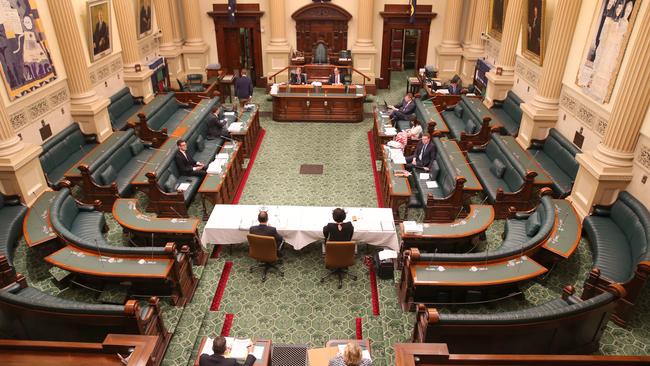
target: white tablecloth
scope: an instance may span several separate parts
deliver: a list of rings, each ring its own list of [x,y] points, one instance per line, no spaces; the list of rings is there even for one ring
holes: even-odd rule
[[[269,215],[269,225],[276,227],[279,233],[284,237],[285,241],[296,249],[300,249],[315,241],[323,239],[322,229],[328,222],[332,222],[332,207],[282,206],[238,205],[216,205],[213,210],[202,234],[201,239],[204,248],[209,244],[234,244],[246,242],[250,226],[257,225],[257,217],[261,208],[265,207]],[[399,244],[394,224],[392,210],[388,208],[345,208],[347,215],[346,221],[351,221],[355,227],[353,240],[361,241],[399,251]]]

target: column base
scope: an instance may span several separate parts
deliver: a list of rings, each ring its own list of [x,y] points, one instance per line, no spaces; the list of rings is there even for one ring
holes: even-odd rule
[[[109,98],[101,98],[90,104],[71,104],[71,114],[74,120],[78,122],[82,131],[86,134],[96,134],[99,142],[101,142],[108,138],[113,133],[107,108],[110,103]]]
[[[167,61],[169,71],[170,81],[173,85],[177,79],[184,80],[185,75],[184,74],[183,66],[182,51],[180,47],[161,47],[160,51],[160,55],[164,57]]]
[[[140,72],[133,72],[125,70],[123,77],[126,85],[130,88],[131,92],[134,96],[140,96],[144,98],[144,102],[147,103],[151,101],[154,97],[153,88],[151,82],[151,75],[153,74],[153,70],[147,69]]]
[[[625,189],[632,179],[632,167],[616,167],[605,164],[594,157],[592,152],[579,154],[575,157],[580,165],[580,167],[571,194],[567,199],[572,202],[578,214],[583,218],[589,214],[592,206],[596,204],[609,205],[615,201],[620,191]]]
[[[467,86],[473,83],[475,69],[477,60],[484,55],[481,53],[474,53],[476,52],[465,51],[462,56],[461,67],[461,71],[460,75],[463,82],[463,85]]]
[[[266,65],[269,66],[264,68],[268,70],[266,75],[268,77],[279,72],[288,66],[289,66],[290,53],[291,51],[290,46],[287,42],[286,44],[269,44],[265,50],[266,58]],[[287,82],[289,73],[285,71],[278,74],[275,78],[276,82]],[[273,84],[273,78],[268,82]]]
[[[519,144],[525,149],[530,147],[532,140],[538,140],[546,138],[549,129],[556,125],[558,117],[558,109],[543,109],[536,106],[534,103],[521,103],[522,117],[518,135],[516,139]]]
[[[209,48],[205,43],[197,45],[184,45],[182,49],[183,54],[184,68],[186,74],[202,74],[205,80],[205,69],[207,65],[207,56]]]
[[[365,80],[365,84],[374,84],[376,75],[375,61],[377,50],[372,43],[368,46],[362,46],[356,45],[351,49],[352,53],[353,64],[355,68],[370,78],[370,80]],[[364,83],[363,76],[355,73],[352,80],[353,83],[363,85]]]
[[[502,100],[506,98],[507,92],[511,89],[514,84],[514,73],[512,74],[508,73],[508,74],[497,75],[494,71],[489,71],[486,75],[488,82],[484,103],[489,109],[493,105],[495,100]]]
[[[461,66],[462,48],[458,47],[448,47],[438,46],[436,49],[436,67],[438,71],[438,77],[444,80],[449,79],[455,75],[460,74]]]
[[[21,196],[22,201],[29,206],[36,200],[41,193],[49,189],[38,157],[42,150],[41,146],[26,143],[22,143],[23,147],[19,152],[9,155],[0,157],[0,183],[5,194],[17,194]]]

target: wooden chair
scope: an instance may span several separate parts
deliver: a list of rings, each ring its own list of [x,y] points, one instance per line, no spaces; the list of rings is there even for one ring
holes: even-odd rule
[[[332,270],[327,275],[321,278],[321,283],[325,282],[325,279],[333,275],[337,275],[339,280],[338,289],[342,288],[343,275],[349,275],[354,281],[358,280],[356,276],[348,273],[347,269],[355,264],[355,255],[356,243],[352,241],[344,242],[327,241],[325,245],[325,267]]]
[[[270,236],[263,236],[251,234],[248,234],[247,237],[249,245],[249,256],[261,263],[250,267],[249,272],[253,272],[254,269],[259,268],[263,268],[262,282],[266,281],[267,274],[270,269],[274,269],[278,271],[281,277],[285,277],[283,271],[277,266],[279,259],[276,245],[275,238]]]

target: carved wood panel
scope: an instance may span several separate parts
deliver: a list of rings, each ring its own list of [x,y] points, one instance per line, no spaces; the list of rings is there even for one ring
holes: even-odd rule
[[[291,17],[296,21],[297,50],[305,53],[305,56],[311,56],[311,53],[318,43],[323,43],[327,46],[329,53],[335,53],[341,50],[348,49],[347,41],[348,33],[348,23],[352,16],[344,9],[332,4],[319,3],[315,3],[303,7],[296,11]]]

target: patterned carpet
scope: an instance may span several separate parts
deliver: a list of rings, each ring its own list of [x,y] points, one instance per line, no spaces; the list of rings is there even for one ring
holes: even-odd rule
[[[345,279],[343,289],[337,290],[335,278],[320,284],[319,278],[326,274],[319,243],[315,243],[300,251],[286,250],[283,266],[284,279],[271,272],[267,283],[261,284],[259,271],[249,273],[248,268],[254,263],[247,256],[247,246],[239,245],[221,251],[218,259],[210,259],[205,267],[194,267],[201,280],[193,300],[184,309],[163,304],[167,327],[175,332],[162,365],[184,366],[193,364],[202,336],[220,334],[227,314],[234,314],[230,335],[241,337],[270,338],[275,343],[301,343],[316,347],[323,346],[328,339],[356,338],[356,318],[361,318],[363,336],[371,340],[374,365],[394,365],[392,344],[409,340],[415,314],[402,312],[398,306],[394,280],[377,280],[380,316],[372,316],[370,280],[362,258],[367,254],[361,246],[356,265],[350,270],[358,276],[358,280]],[[266,134],[240,200],[241,204],[376,206],[377,202],[366,134],[372,123],[370,117],[357,124],[283,123],[270,121],[271,104],[261,90],[256,90],[254,100],[261,105],[261,122]],[[568,260],[559,264],[543,279],[523,288],[524,300],[511,299],[481,307],[441,308],[442,312],[464,312],[493,313],[536,305],[558,297],[564,285],[575,284],[578,293],[592,262],[588,244],[583,240],[575,254]],[[603,336],[600,351],[604,354],[650,355],[650,298],[647,285],[627,330],[609,323]],[[30,285],[57,296],[89,302],[99,302],[100,293],[68,283],[61,285],[54,280],[42,258],[54,248],[29,249],[22,240],[15,254],[16,269],[27,276]],[[394,73],[390,90],[380,91],[377,100],[398,101],[405,91],[405,73]],[[209,310],[226,262],[232,262],[232,267],[219,310]],[[488,230],[487,241],[480,245],[493,248],[501,242],[504,221],[498,221]],[[126,240],[116,222],[107,214],[110,241],[116,245],[125,245]],[[300,164],[322,164],[324,169],[323,175],[300,175]],[[190,210],[190,216],[201,217],[200,201],[196,199]],[[412,209],[408,216],[417,220],[423,213]],[[364,110],[371,113],[371,104],[367,103]]]

